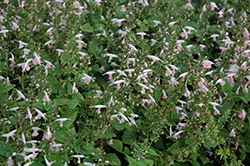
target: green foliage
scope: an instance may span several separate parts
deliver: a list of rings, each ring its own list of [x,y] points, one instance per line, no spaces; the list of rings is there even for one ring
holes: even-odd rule
[[[249,127],[250,122],[249,111],[250,92],[248,87],[250,78],[249,73],[249,13],[247,9],[249,1],[231,1],[213,0],[214,4],[207,1],[158,0],[131,1],[127,0],[97,1],[74,1],[70,0],[60,1],[9,1],[0,2],[0,51],[0,106],[1,110],[0,129],[0,163],[7,165],[24,165],[34,162],[30,165],[46,165],[45,156],[49,162],[57,161],[51,165],[128,165],[132,166],[175,165],[245,165],[249,163],[250,144]],[[80,159],[73,155],[82,155]],[[36,147],[34,154],[31,147]]]

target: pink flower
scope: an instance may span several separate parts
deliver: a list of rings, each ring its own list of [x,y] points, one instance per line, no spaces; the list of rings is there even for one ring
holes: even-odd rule
[[[242,90],[243,93],[248,93],[248,90],[247,83],[244,88]]]
[[[17,23],[13,22],[12,23],[12,27],[10,27],[14,30],[17,30],[19,27]]]
[[[47,131],[44,135],[44,137],[47,141],[48,140],[52,138],[52,132],[51,134],[50,129],[51,128],[47,127]]]
[[[231,138],[232,137],[235,137],[236,135],[235,131],[234,130],[233,128],[230,133]]]
[[[168,97],[164,90],[163,89],[162,99],[167,99]]]
[[[244,110],[241,110],[243,111],[239,114],[239,118],[244,119],[245,119],[245,116],[246,114]]]
[[[223,10],[220,11],[216,14],[220,14],[218,16],[218,18],[223,18]]]
[[[212,35],[208,38],[213,38],[213,41],[216,41],[216,37],[220,36],[218,34],[214,34]]]
[[[186,90],[184,94],[185,98],[186,97],[190,96],[191,93],[190,92],[186,87]]]
[[[104,105],[96,105],[94,106],[89,107],[92,108],[94,107],[97,108],[96,113],[99,114],[101,113],[101,110],[99,109],[107,107]]]
[[[20,91],[16,89],[16,90],[18,94],[18,98],[15,100],[25,99],[27,98],[23,95],[24,94],[20,92],[22,91]]]
[[[210,69],[212,64],[214,64],[214,63],[208,60],[203,60],[203,67],[207,69]]]
[[[241,69],[245,71],[246,71],[248,67],[247,66],[247,62],[245,62],[241,65]]]
[[[72,157],[78,158],[78,164],[81,164],[81,158],[84,158],[86,156],[82,155],[72,155]]]
[[[220,111],[215,108],[214,115],[220,115]]]
[[[78,88],[77,90],[76,86],[75,82],[74,82],[72,90],[72,93],[78,93]]]
[[[250,34],[246,28],[244,28],[245,32],[244,30],[243,36],[247,39],[249,38]]]
[[[7,4],[9,3],[9,0],[4,0],[4,3]]]
[[[81,7],[80,3],[77,1],[75,1],[73,5],[74,7],[78,9],[79,8]]]
[[[104,75],[108,74],[109,75],[108,79],[111,80],[113,79],[112,74],[116,73],[113,71],[109,71],[103,74]]]
[[[155,23],[154,27],[159,26],[157,25],[161,24],[161,22],[156,20],[153,20],[154,24]]]
[[[28,64],[28,63],[32,61],[32,59],[29,59],[24,63],[17,64],[17,66],[21,66],[22,68],[22,72],[26,71],[24,70],[29,71],[30,69],[30,68]]]
[[[63,127],[63,122],[67,120],[72,120],[68,118],[59,118],[61,119],[57,119],[54,121],[59,121],[60,125],[60,127]]]
[[[33,131],[34,129],[32,136],[33,137],[38,136],[39,135],[38,130],[40,130],[40,128],[36,127],[32,127]]]
[[[91,80],[94,81],[93,78],[88,75],[84,73],[83,73],[85,77],[80,78],[83,79],[86,84],[89,84]]]
[[[181,120],[186,119],[184,118],[188,115],[185,113],[181,112],[181,116],[182,115],[179,119]]]
[[[33,62],[34,65],[39,64],[41,64],[40,58],[42,58],[34,52],[35,59],[34,57]]]
[[[211,11],[214,11],[216,7],[216,9],[218,9],[217,5],[215,4],[217,3],[211,2],[210,3]]]
[[[13,140],[15,140],[14,135],[17,130],[16,129],[7,134],[3,134],[2,136],[7,138],[6,140],[6,144],[9,140],[9,137],[12,137]]]
[[[202,9],[202,12],[206,12],[207,11],[206,6],[205,4]]]
[[[180,35],[181,37],[187,39],[188,38],[188,34],[184,28],[183,31]]]
[[[45,102],[49,102],[50,100],[50,99],[46,91],[44,91],[45,94],[43,100]]]

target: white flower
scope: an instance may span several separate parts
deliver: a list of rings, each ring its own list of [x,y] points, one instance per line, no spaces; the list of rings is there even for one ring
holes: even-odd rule
[[[34,108],[37,113],[42,117],[43,117],[46,122],[47,120],[47,118],[45,116],[39,109],[35,108]]]
[[[6,144],[9,140],[9,137],[12,137],[13,140],[15,140],[14,135],[17,130],[16,128],[14,131],[13,129],[10,133],[6,134],[3,134],[2,136],[7,138],[6,140]]]

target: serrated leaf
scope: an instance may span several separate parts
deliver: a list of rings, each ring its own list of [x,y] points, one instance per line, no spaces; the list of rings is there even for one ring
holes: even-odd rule
[[[120,160],[116,155],[117,154],[112,153],[108,153],[105,158],[105,160],[108,160],[110,165],[120,166],[121,165],[121,161]]]
[[[125,127],[125,123],[119,123],[119,122],[115,124],[114,127],[116,130],[120,131],[124,129]]]
[[[76,93],[75,92],[72,96],[73,100],[74,99],[84,100],[84,98],[80,92]]]
[[[71,109],[67,110],[67,111],[63,113],[62,118],[68,118],[71,120],[67,120],[63,122],[63,126],[67,127],[68,128],[72,125],[76,118],[78,113],[78,109]]]
[[[131,145],[134,141],[136,136],[136,132],[134,129],[133,131],[125,130],[122,137],[122,142],[125,144]]]
[[[189,137],[189,138],[185,140],[185,143],[188,145],[192,144],[194,141],[195,143],[195,139],[191,137]]]
[[[210,140],[206,139],[205,138],[205,142],[203,144],[204,147],[208,149],[215,147],[216,143],[212,143]]]
[[[123,143],[119,140],[118,139],[114,139],[112,144],[110,146],[116,150],[117,151],[121,153],[123,153]]]
[[[227,94],[232,91],[233,88],[231,86],[228,80],[226,78],[225,80],[225,85],[221,86],[222,89],[224,93],[228,93]]]
[[[137,161],[133,158],[127,155],[126,155],[128,163],[129,161],[129,166],[135,166],[136,162]]]
[[[60,98],[58,99],[54,99],[53,102],[58,105],[65,105],[70,103],[72,101],[66,98]]]
[[[1,141],[0,142],[0,155],[4,157],[10,157],[11,155],[11,145],[8,143]],[[9,152],[9,156],[8,154]]]
[[[47,155],[46,157],[49,162],[55,161],[57,162],[53,163],[53,166],[63,166],[64,164],[64,162],[61,162],[65,160],[64,158],[58,155],[50,155],[52,156]]]
[[[199,157],[204,165],[210,162],[205,156],[201,155]]]
[[[155,156],[159,156],[153,149],[149,149],[148,152],[148,154]]]
[[[6,93],[14,88],[16,85],[12,84],[9,85],[5,87],[1,87],[0,90],[1,93]]]
[[[82,26],[84,27],[82,27],[84,32],[92,33],[93,31],[93,27],[88,23],[87,23]]]
[[[68,94],[72,94],[72,90],[73,86],[69,83],[67,83],[67,92]]]
[[[230,110],[233,108],[235,102],[233,101],[229,102],[224,102],[222,105],[222,107],[218,107],[218,109],[222,115],[223,115],[225,111]]]
[[[208,29],[209,32],[215,32],[219,29],[218,26],[219,25],[210,25]]]
[[[154,165],[154,161],[149,159],[143,159],[145,160],[141,160],[135,164],[137,165],[135,166],[153,166]]]
[[[191,161],[191,164],[194,166],[200,166],[199,162],[197,161]]]
[[[67,109],[72,109],[77,108],[75,107],[79,104],[79,100],[75,99],[74,99],[70,101],[68,105]]]
[[[125,146],[124,149],[124,154],[128,154],[127,155],[131,154],[131,153],[128,147]]]

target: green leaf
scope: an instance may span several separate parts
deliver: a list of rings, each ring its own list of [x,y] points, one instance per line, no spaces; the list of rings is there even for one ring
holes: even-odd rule
[[[48,76],[47,79],[48,83],[52,85],[56,85],[57,83],[57,78],[53,76]]]
[[[91,155],[89,154],[93,153],[94,149],[94,147],[89,144],[87,146],[87,144],[85,141],[82,146],[84,150],[83,149],[83,154],[87,155]]]
[[[117,122],[114,126],[115,129],[119,131],[123,130],[125,127],[125,123],[121,123]],[[114,120],[113,119],[113,121],[114,121]]]
[[[87,23],[82,26],[84,27],[82,27],[84,32],[92,33],[93,31],[93,27],[88,23]]]
[[[205,138],[205,142],[203,144],[205,148],[209,149],[215,147],[216,143],[217,142],[214,143],[210,142],[212,141]]]
[[[95,30],[97,31],[101,31],[100,28],[102,27],[104,30],[105,26],[105,25],[100,23],[96,23],[98,24],[95,24]]]
[[[128,154],[127,155],[131,154],[131,153],[128,147],[125,146],[124,149],[124,154]]]
[[[229,132],[224,128],[222,128],[219,133],[220,136],[224,137],[228,137],[229,136]]]
[[[181,150],[184,145],[185,145],[184,140],[182,140],[179,139],[173,144],[172,145],[167,151],[167,152],[173,153],[171,154],[175,154]]]
[[[222,115],[223,115],[225,111],[230,110],[233,108],[235,102],[233,101],[229,101],[231,102],[224,102],[222,105],[222,107],[218,107],[218,109]]]
[[[73,101],[72,99],[68,105],[67,109],[72,109],[77,108],[75,107],[79,104],[79,100],[75,99],[73,99]]]
[[[189,164],[187,163],[182,163],[176,162],[175,161],[174,166],[189,166]]]
[[[69,83],[67,83],[67,92],[68,94],[72,94],[72,90],[73,86]]]
[[[154,161],[149,159],[143,159],[145,160],[141,160],[135,164],[137,165],[135,166],[153,166],[154,165]]]
[[[122,142],[125,144],[131,145],[134,141],[136,136],[136,132],[134,129],[133,131],[125,130],[122,137]]]
[[[195,139],[191,137],[189,137],[189,138],[185,140],[185,142],[188,146],[189,145],[195,142]]]
[[[116,134],[114,133],[110,130],[106,130],[104,134],[103,138],[108,138],[106,139],[116,137]]]
[[[246,153],[244,151],[240,150],[241,153],[240,158],[243,162],[244,161],[246,157]]]
[[[67,63],[68,61],[68,56],[65,54],[64,54],[60,56],[60,59],[63,64]]]
[[[70,103],[72,101],[66,98],[60,98],[58,99],[54,99],[53,102],[58,105],[65,105]]]
[[[10,119],[11,125],[15,126],[17,124],[17,120],[15,119]]]
[[[10,144],[2,141],[0,141],[0,155],[2,155],[4,157],[10,157],[11,155],[11,149],[12,149]]]
[[[84,98],[80,92],[76,93],[75,92],[72,96],[73,100],[74,99],[84,100]]]
[[[60,166],[64,165],[64,162],[61,162],[66,160],[62,157],[58,155],[50,155],[52,156],[47,155],[46,157],[49,162],[55,161],[57,162],[53,163],[53,166]]]
[[[191,161],[191,164],[194,166],[200,166],[199,162],[197,161]]]
[[[104,72],[99,68],[98,64],[96,64],[92,66],[92,71],[102,73]]]
[[[62,118],[68,118],[71,120],[67,120],[63,122],[63,126],[67,127],[68,128],[72,125],[76,118],[78,113],[78,109],[76,108],[74,109],[70,109],[63,113]]]
[[[109,145],[116,150],[121,153],[123,153],[123,144],[120,140],[116,139],[114,139],[113,142],[113,144]]]
[[[250,153],[250,145],[245,145],[246,151],[248,153]]]
[[[205,156],[201,155],[199,157],[204,165],[208,163],[210,163],[210,162]]]
[[[216,32],[218,29],[218,25],[210,25],[208,29],[209,32]]]
[[[155,156],[159,156],[154,150],[150,148],[148,151],[148,154]]]
[[[118,166],[116,165],[120,166],[121,165],[121,161],[120,160],[116,155],[117,154],[112,153],[108,153],[106,156],[105,160],[108,160],[110,165],[113,165]]]
[[[164,143],[162,137],[160,137],[158,141],[155,143],[154,147],[157,149],[162,149],[164,147]]]
[[[137,161],[133,158],[127,155],[126,155],[128,163],[129,161],[129,166],[135,166],[136,162]]]
[[[225,80],[225,85],[221,86],[222,89],[224,93],[228,93],[227,94],[232,91],[233,88],[231,86],[228,80],[226,78]]]
[[[9,85],[5,87],[1,87],[0,90],[1,93],[6,93],[14,88],[16,85],[12,84]]]
[[[37,163],[39,162],[35,162],[30,165],[31,166],[44,166],[44,164],[40,163],[41,162]]]

